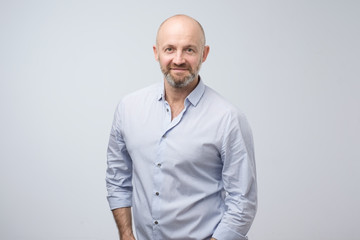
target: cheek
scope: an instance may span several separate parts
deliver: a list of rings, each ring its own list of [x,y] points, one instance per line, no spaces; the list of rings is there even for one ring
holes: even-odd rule
[[[160,58],[159,56],[159,61],[161,66],[166,66],[170,64],[171,63],[171,59],[167,57],[161,56]]]
[[[194,58],[189,59],[188,63],[189,61],[189,63],[193,68],[198,66],[201,62],[202,59],[198,57],[194,57]]]

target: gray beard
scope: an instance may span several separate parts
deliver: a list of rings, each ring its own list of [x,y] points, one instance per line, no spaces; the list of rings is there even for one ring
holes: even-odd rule
[[[187,86],[195,80],[196,76],[195,74],[191,74],[184,79],[184,81],[180,82],[176,82],[172,77],[170,73],[166,73],[168,74],[164,74],[165,77],[167,81],[172,87],[177,88],[182,88]]]

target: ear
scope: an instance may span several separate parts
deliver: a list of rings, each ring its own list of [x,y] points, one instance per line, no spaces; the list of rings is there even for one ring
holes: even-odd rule
[[[204,48],[202,58],[202,62],[206,62],[204,61],[206,60],[210,50],[210,47],[208,46],[204,46]]]
[[[157,48],[154,44],[153,46],[153,48],[154,56],[156,61],[159,61],[158,53]]]

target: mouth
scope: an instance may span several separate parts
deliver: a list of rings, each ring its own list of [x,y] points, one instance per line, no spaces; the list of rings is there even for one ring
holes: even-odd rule
[[[184,68],[171,68],[170,70],[174,72],[184,72],[189,70],[185,68]]]

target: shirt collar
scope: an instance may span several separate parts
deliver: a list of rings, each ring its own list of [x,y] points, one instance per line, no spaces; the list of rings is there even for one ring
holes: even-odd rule
[[[205,85],[199,75],[199,82],[198,84],[192,92],[188,95],[186,99],[194,106],[196,106],[199,102],[202,96],[205,91]],[[158,99],[159,101],[163,99],[165,100],[164,95],[165,97],[164,84],[161,84],[161,88],[160,86],[159,91]]]
[[[199,75],[199,82],[195,89],[188,95],[186,99],[194,106],[196,106],[199,102],[205,90],[205,86],[202,80]]]
[[[164,83],[162,82],[159,87],[159,89],[158,98],[157,98],[159,101],[163,99],[165,95],[164,87]]]

